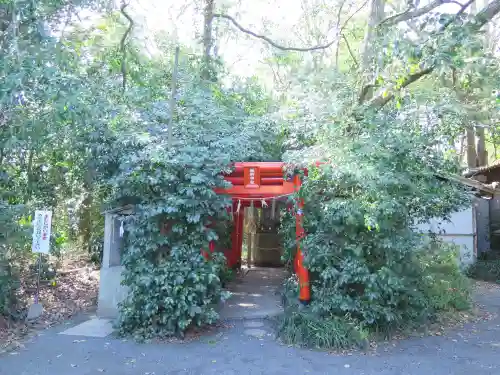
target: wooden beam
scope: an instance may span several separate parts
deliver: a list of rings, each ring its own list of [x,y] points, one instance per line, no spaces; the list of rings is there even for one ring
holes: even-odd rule
[[[475,180],[471,180],[471,179],[456,175],[438,175],[451,181],[457,182],[470,187],[475,188],[479,190],[487,192],[491,194],[495,194],[496,190],[495,189],[480,182]]]

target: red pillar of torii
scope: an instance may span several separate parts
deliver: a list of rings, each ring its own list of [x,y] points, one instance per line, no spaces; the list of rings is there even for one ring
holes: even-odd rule
[[[239,162],[234,164],[233,172],[224,178],[233,185],[228,189],[217,189],[216,193],[230,195],[233,200],[233,214],[234,226],[232,236],[232,248],[227,250],[225,254],[230,267],[241,263],[243,232],[244,207],[250,206],[253,201],[254,207],[261,207],[268,204],[274,199],[297,193],[300,189],[302,182],[300,175],[295,173],[291,178],[286,178],[286,164],[282,162]],[[297,250],[294,262],[294,269],[299,281],[299,300],[303,303],[308,303],[311,297],[308,271],[303,264],[303,255],[301,250],[300,243],[305,234],[302,223],[304,201],[299,198],[295,214],[296,220],[296,228]],[[209,252],[215,251],[215,244],[212,240],[209,246]]]

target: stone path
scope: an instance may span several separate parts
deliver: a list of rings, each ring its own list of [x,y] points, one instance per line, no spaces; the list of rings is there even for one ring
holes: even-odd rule
[[[221,309],[220,314],[223,319],[259,319],[277,316],[282,312],[282,308],[280,298],[280,288],[286,275],[286,271],[282,268],[250,268],[252,269],[242,271],[242,275],[235,278],[228,286],[232,296]]]
[[[10,354],[0,356],[0,375],[86,375],[99,374],[122,375],[255,375],[259,374],[274,375],[332,375],[500,375],[500,317],[492,320],[469,325],[447,335],[405,340],[400,342],[380,346],[376,352],[368,354],[356,353],[349,355],[340,355],[323,352],[299,349],[281,345],[274,340],[272,327],[268,320],[234,320],[231,326],[189,343],[159,343],[139,344],[130,340],[121,340],[109,335],[105,337],[91,337],[83,335],[76,329],[68,331],[68,325],[46,331],[26,344],[24,348]],[[478,298],[493,313],[500,313],[500,292],[498,288],[481,293]],[[95,330],[97,326],[107,327],[105,321],[94,321],[86,326]]]

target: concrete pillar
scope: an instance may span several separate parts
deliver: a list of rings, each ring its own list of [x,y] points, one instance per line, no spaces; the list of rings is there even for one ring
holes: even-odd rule
[[[100,286],[99,290],[97,316],[105,318],[114,318],[118,316],[118,304],[127,296],[127,288],[121,284],[123,268],[121,262],[121,253],[123,249],[123,238],[120,234],[121,223],[124,216],[131,214],[133,210],[133,206],[126,206],[105,212],[105,223],[103,257],[100,275]]]

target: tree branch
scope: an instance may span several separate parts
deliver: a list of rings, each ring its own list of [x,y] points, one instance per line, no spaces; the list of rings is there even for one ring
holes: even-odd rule
[[[353,60],[353,61],[357,68],[358,66],[359,68],[359,64],[355,56],[354,55],[349,43],[347,39],[343,33],[341,36],[344,41],[346,44],[346,46],[350,55]]]
[[[473,25],[470,26],[476,31],[478,30],[497,16],[500,12],[500,0],[495,0],[490,3],[478,13],[474,18],[475,21]]]
[[[376,96],[366,103],[366,109],[379,110],[395,97],[395,91],[402,89],[417,81],[423,77],[433,72],[436,66],[430,66],[406,77],[401,84],[396,87],[394,85],[381,89]],[[489,22],[500,13],[500,0],[494,0],[482,10],[469,22],[464,27],[468,27],[477,32],[480,28]],[[470,0],[463,4],[460,10],[456,14],[452,21],[444,25],[440,32],[441,32],[458,18],[457,17],[464,13],[465,11],[475,0]]]
[[[412,19],[420,17],[430,12],[436,8],[444,4],[448,4],[453,3],[462,6],[462,4],[457,1],[453,0],[435,0],[423,7],[413,10],[409,8],[404,11],[391,16],[385,19],[378,24],[377,27],[383,26],[389,26],[394,25],[401,22],[408,21]]]
[[[13,48],[16,56],[17,62],[19,65],[20,58],[19,54],[18,35],[18,31],[19,26],[17,20],[17,10],[18,12],[16,1],[14,0],[12,3],[12,37],[13,35],[12,42]]]
[[[124,92],[126,89],[127,78],[126,63],[126,40],[132,29],[134,25],[134,21],[130,16],[125,10],[129,4],[122,0],[122,5],[121,3],[120,11],[128,21],[129,25],[122,37],[120,43],[120,49],[122,53],[121,69],[123,82],[122,86]]]
[[[254,37],[265,41],[274,47],[286,51],[290,51],[307,52],[327,49],[333,45],[338,39],[337,38],[329,42],[324,45],[320,45],[311,47],[290,47],[281,45],[264,35],[258,34],[244,27],[240,24],[231,16],[224,14],[219,14],[214,14],[213,17],[219,18],[223,18],[229,20],[236,28],[245,33]]]
[[[393,92],[402,89],[417,81],[421,78],[429,74],[434,70],[434,66],[427,68],[419,71],[419,72],[409,75],[405,78],[401,84],[396,87],[395,86],[382,88],[367,104],[366,107],[368,109],[372,109],[376,110],[381,108],[394,98],[395,94]]]
[[[346,20],[342,25],[341,27],[340,24],[340,14],[342,7],[340,8],[338,16],[338,20],[337,24],[338,30],[338,34],[337,32],[338,37],[342,37],[346,43],[348,50],[356,65],[357,66],[359,66],[357,60],[354,56],[351,49],[346,37],[344,36],[343,32],[345,28],[346,28],[349,21],[358,13],[368,4],[369,0],[365,0]],[[336,56],[336,66],[338,66],[339,51],[339,47],[337,47]]]
[[[340,26],[342,10],[346,2],[346,0],[343,0],[342,3],[341,3],[337,13],[337,18],[336,27],[339,34],[340,32]],[[335,56],[336,67],[338,68],[339,58],[340,45],[340,41],[338,39],[336,47]]]
[[[362,87],[358,100],[358,104],[363,104],[367,95],[370,90],[375,88],[375,85],[373,84],[366,84],[366,85]]]
[[[365,0],[353,13],[349,16],[343,24],[341,28],[340,26],[339,34],[341,34],[346,27],[349,21],[366,6],[370,0]]]
[[[343,0],[342,3],[341,3],[337,13],[337,20],[336,25],[338,30],[340,30],[340,27],[341,17],[344,4],[345,6],[346,0]]]
[[[286,51],[311,52],[311,51],[324,50],[330,48],[334,43],[338,42],[347,24],[357,13],[363,9],[370,0],[365,0],[361,6],[352,14],[349,16],[337,33],[337,37],[324,45],[320,45],[311,47],[294,47],[284,46],[279,44],[268,37],[264,35],[256,33],[246,28],[239,23],[236,19],[231,16],[224,14],[215,13],[211,16],[214,18],[221,18],[229,20],[236,28],[245,33],[254,37],[265,41],[274,47]]]
[[[464,3],[458,12],[457,12],[453,18],[452,18],[444,25],[443,26],[440,31],[443,31],[454,22],[458,19],[459,16],[463,14],[468,7],[473,3],[476,1],[474,0],[468,0],[465,4]],[[469,26],[472,24],[470,23],[467,25]]]

